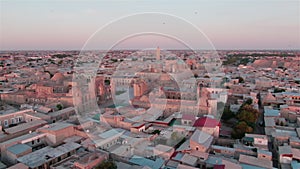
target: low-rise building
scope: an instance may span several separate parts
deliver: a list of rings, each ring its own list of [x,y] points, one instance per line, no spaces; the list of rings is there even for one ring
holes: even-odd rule
[[[30,168],[33,169],[46,168],[50,168],[50,166],[76,153],[76,150],[80,148],[82,146],[78,144],[70,142],[62,145],[55,148],[51,147],[45,147],[41,149],[28,154],[17,159],[17,161],[24,164]]]
[[[190,142],[190,147],[193,151],[194,150],[202,152],[207,152],[213,141],[213,136],[209,134],[208,134],[205,132],[199,131],[201,130],[196,130],[192,136],[191,135]]]
[[[103,153],[97,152],[93,152],[95,153],[91,153],[87,154],[79,159],[79,160],[74,163],[74,167],[78,169],[90,169],[94,168],[98,165],[105,160],[109,159],[108,158],[108,155]]]
[[[286,164],[290,164],[292,162],[293,156],[292,150],[291,146],[287,145],[283,145],[285,146],[279,146],[278,149],[279,162],[282,163]]]

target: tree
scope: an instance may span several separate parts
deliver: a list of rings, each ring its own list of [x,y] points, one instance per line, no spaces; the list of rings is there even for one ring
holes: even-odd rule
[[[250,111],[243,110],[242,112],[237,115],[237,117],[239,121],[244,121],[248,123],[246,124],[255,123],[257,119],[255,114],[252,112],[248,112]]]
[[[57,104],[56,107],[58,110],[62,110],[63,106],[61,104]]]
[[[232,133],[232,137],[236,139],[240,139],[245,136],[245,133],[251,133],[253,132],[253,128],[249,126],[248,126],[246,122],[242,121],[243,122],[239,122],[234,128]]]
[[[251,105],[253,102],[254,101],[250,98],[248,98],[245,102],[244,104]]]
[[[239,83],[244,83],[245,82],[243,78],[242,77],[238,77]]]
[[[285,92],[285,89],[275,88],[274,91],[274,93],[278,93]]]
[[[160,134],[160,130],[155,130],[151,133],[154,134],[158,134],[159,135]]]
[[[231,111],[229,107],[225,107],[225,108],[222,115],[221,119],[226,120],[228,120],[234,117],[234,113]]]
[[[108,160],[104,161],[100,164],[100,165],[95,168],[96,169],[117,169],[117,166],[114,161]]]
[[[248,125],[252,125],[252,123],[255,123],[259,115],[259,114],[258,110],[254,109],[251,105],[245,104],[243,104],[239,110],[239,112],[237,116],[237,117],[239,121],[243,121],[247,122]]]
[[[244,137],[245,133],[252,133],[255,126],[255,124],[258,118],[259,114],[258,110],[254,109],[252,105],[252,99],[248,99],[243,103],[238,112],[237,118],[239,121],[239,123],[235,126],[233,131],[232,133],[232,137],[236,139],[240,139],[240,138]]]

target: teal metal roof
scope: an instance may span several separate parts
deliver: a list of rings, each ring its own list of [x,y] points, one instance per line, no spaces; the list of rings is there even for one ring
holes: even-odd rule
[[[273,117],[279,116],[279,110],[275,110],[267,107],[265,105],[264,110],[264,115],[267,116],[275,116]]]
[[[252,137],[245,137],[244,136],[243,141],[251,142],[254,142],[254,138]]]
[[[292,169],[299,169],[300,167],[300,163],[294,160],[293,160],[291,164]]]
[[[26,144],[18,144],[11,146],[7,148],[7,150],[14,154],[17,154],[15,155],[22,153],[26,151],[31,150],[31,147]]]
[[[147,166],[153,169],[160,169],[163,164],[164,164],[164,160],[161,158],[156,158],[155,161],[153,160],[138,156],[134,155],[129,161],[129,162],[142,166]]]
[[[208,164],[218,165],[222,164],[222,158],[216,157],[209,157],[205,162]]]
[[[244,164],[240,164],[242,167],[242,169],[266,169],[262,167],[259,167],[251,165]]]

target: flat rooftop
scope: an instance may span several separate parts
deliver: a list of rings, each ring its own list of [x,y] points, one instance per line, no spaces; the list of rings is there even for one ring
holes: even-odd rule
[[[11,146],[6,149],[12,153],[17,155],[29,150],[33,149],[32,148],[26,144],[18,144]]]
[[[32,112],[34,111],[31,109],[27,109],[18,111],[17,109],[13,108],[10,109],[2,111],[0,111],[0,115],[5,115],[17,113],[15,114],[19,113],[23,113]]]
[[[75,108],[73,107],[69,107],[64,109],[54,112],[47,113],[52,117],[53,117],[64,114],[70,112],[74,111],[75,113]]]
[[[18,163],[14,165],[6,169],[27,169],[29,168],[25,165],[21,163]]]
[[[197,143],[200,144],[205,147],[208,148],[211,144],[213,140],[213,137],[211,135],[199,130],[196,130],[191,137],[190,140],[192,140]]]
[[[250,165],[259,167],[268,168],[273,168],[273,165],[271,160],[265,160],[250,156],[244,155],[241,154],[239,158],[239,162],[241,163]]]
[[[265,118],[267,116],[271,117],[269,116],[273,117],[276,117],[280,115],[279,110],[277,110],[270,108],[266,106],[264,108],[264,114]]]
[[[43,128],[43,129],[51,131],[55,131],[63,129],[68,127],[73,126],[73,124],[62,122],[56,122],[58,123],[53,123],[48,125],[44,127]]]
[[[36,120],[32,121],[25,123],[20,124],[16,126],[10,128],[4,129],[6,133],[11,134],[17,133],[28,129],[41,126],[45,124],[47,124],[47,122],[43,120]]]
[[[109,130],[104,132],[100,134],[99,133],[99,137],[103,138],[104,139],[110,138],[114,136],[122,134],[123,132],[116,129],[111,129]]]
[[[42,165],[47,162],[59,157],[67,153],[77,149],[81,147],[81,145],[76,143],[69,142],[69,143],[64,144],[55,148],[49,147],[49,146],[38,150],[26,155],[19,158],[17,160],[22,163],[30,167],[31,168],[35,168]]]
[[[0,143],[0,145],[5,145],[16,142],[21,142],[21,141],[29,139],[35,137],[39,136],[42,137],[46,135],[42,133],[31,132],[33,133],[25,134],[27,135],[22,135],[22,136],[11,139],[4,142]]]

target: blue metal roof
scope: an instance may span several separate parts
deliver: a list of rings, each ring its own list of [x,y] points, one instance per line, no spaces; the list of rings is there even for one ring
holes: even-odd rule
[[[160,169],[160,167],[164,164],[164,160],[161,158],[156,158],[155,161],[139,156],[134,155],[129,161],[129,162],[142,166],[147,166],[153,169]]]
[[[251,165],[244,164],[240,164],[242,167],[242,169],[266,169],[262,167],[259,167]]]
[[[279,116],[279,110],[275,110],[268,107],[264,107],[264,115],[267,116],[276,116],[274,117]]]
[[[211,157],[207,157],[209,158],[205,161],[208,165],[209,164],[217,165],[222,164],[222,158],[210,156]]]
[[[16,155],[24,152],[29,150],[30,149],[32,148],[26,144],[17,144],[12,146],[11,146],[7,148],[7,150],[14,154],[16,154]]]
[[[293,160],[291,164],[292,169],[299,169],[300,167],[300,163],[294,160]]]

